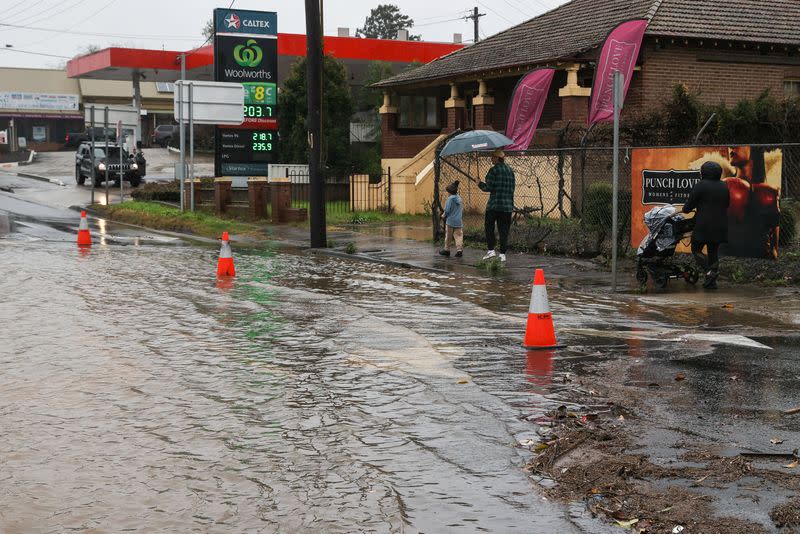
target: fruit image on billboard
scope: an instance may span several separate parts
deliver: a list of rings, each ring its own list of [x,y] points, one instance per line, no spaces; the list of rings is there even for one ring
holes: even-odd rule
[[[707,160],[719,163],[723,169],[723,180],[731,194],[728,212],[729,242],[721,248],[723,254],[742,257],[777,258],[778,254],[780,207],[783,156],[781,150],[757,146],[635,149],[632,155],[632,204],[631,245],[636,247],[647,233],[643,218],[645,213],[657,205],[674,204],[682,207],[695,183],[700,180],[700,168]],[[679,251],[689,251],[685,247]]]

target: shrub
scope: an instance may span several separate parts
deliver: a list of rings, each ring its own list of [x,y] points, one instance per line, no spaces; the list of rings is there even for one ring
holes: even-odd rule
[[[138,201],[153,201],[172,202],[176,203],[180,202],[180,187],[178,179],[170,182],[160,182],[148,183],[137,189],[132,192],[132,197]]]
[[[792,245],[795,239],[797,228],[797,213],[794,206],[784,205],[781,207],[780,220],[780,236],[779,243],[781,247],[786,247]]]
[[[611,183],[601,182],[595,182],[588,186],[584,194],[583,213],[583,221],[584,225],[593,229],[604,228],[610,228],[612,221],[613,192]],[[631,208],[631,191],[620,190],[618,196],[619,221],[623,225],[626,220],[630,218]]]
[[[613,189],[611,183],[601,182],[595,182],[588,186],[584,195],[582,223],[586,229],[597,232],[598,240],[598,252],[601,247],[602,242],[611,235],[612,224]],[[618,197],[619,242],[624,250],[628,241],[625,237],[630,226],[632,196],[630,191],[620,190]]]

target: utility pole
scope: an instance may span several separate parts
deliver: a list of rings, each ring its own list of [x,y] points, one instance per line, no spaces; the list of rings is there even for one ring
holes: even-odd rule
[[[472,19],[474,24],[474,36],[473,43],[478,43],[480,39],[479,34],[479,18],[485,16],[485,13],[480,13],[477,5],[474,9],[472,14],[465,17],[465,20]]]
[[[307,119],[308,129],[310,196],[309,200],[310,232],[310,244],[312,248],[323,248],[327,247],[326,229],[325,196],[325,181],[321,169],[321,85],[322,63],[322,38],[320,4],[320,0],[305,0],[307,39],[307,72],[308,94],[308,114]]]

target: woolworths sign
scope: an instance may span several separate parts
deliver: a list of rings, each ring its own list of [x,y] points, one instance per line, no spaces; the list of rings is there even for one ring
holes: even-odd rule
[[[277,15],[273,12],[261,12],[233,9],[216,9],[214,13],[215,31],[214,51],[215,81],[242,83],[245,87],[244,124],[236,129],[217,127],[215,171],[217,176],[266,176],[269,164],[276,161],[278,117],[277,111]]]

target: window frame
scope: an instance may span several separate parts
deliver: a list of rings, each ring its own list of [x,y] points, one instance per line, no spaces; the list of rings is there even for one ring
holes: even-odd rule
[[[800,77],[790,77],[783,80],[784,94],[784,98],[788,99],[791,98],[800,98]],[[790,95],[789,88],[791,85],[795,87],[794,91]]]
[[[398,128],[405,130],[416,130],[423,131],[440,130],[442,126],[442,111],[438,96],[432,95],[400,95],[398,103]],[[435,113],[435,124],[432,125],[427,122],[431,104]],[[415,119],[420,110],[419,103],[422,104],[420,117],[421,116],[423,120],[423,124],[416,124]],[[410,107],[404,108],[403,99],[410,99]]]

